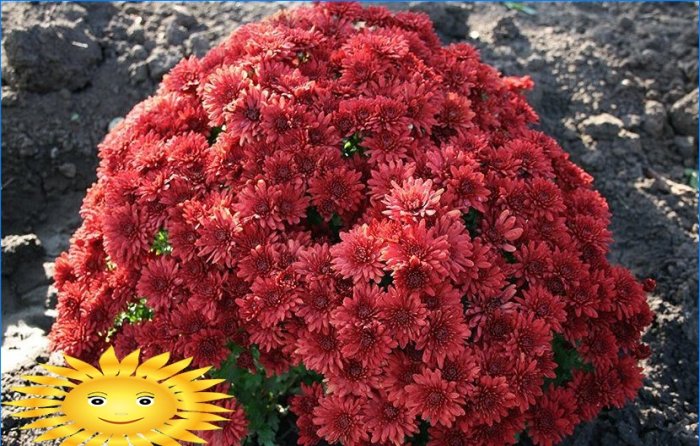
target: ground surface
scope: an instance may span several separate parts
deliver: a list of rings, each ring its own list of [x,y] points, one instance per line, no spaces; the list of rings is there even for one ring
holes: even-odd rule
[[[607,197],[614,216],[612,260],[632,269],[638,277],[656,277],[659,286],[649,299],[657,317],[645,337],[654,352],[646,364],[647,379],[638,399],[621,410],[605,412],[598,420],[579,427],[567,444],[586,445],[697,445],[697,194],[691,178],[697,164],[697,7],[692,4],[532,4],[533,14],[507,8],[501,4],[432,4],[392,4],[392,8],[410,8],[429,12],[443,41],[468,40],[481,50],[483,59],[508,74],[530,74],[537,84],[530,101],[541,116],[541,128],[555,136],[576,161],[596,178],[596,187]],[[55,292],[51,286],[52,259],[67,247],[70,234],[79,225],[78,209],[87,186],[95,179],[96,147],[111,124],[154,90],[162,75],[184,55],[200,55],[242,23],[258,19],[286,6],[274,4],[82,4],[2,4],[2,237],[3,401],[14,396],[7,389],[38,360],[47,361],[45,333],[51,325]],[[5,409],[2,415],[2,443],[9,446],[31,444],[32,432],[21,431]]]

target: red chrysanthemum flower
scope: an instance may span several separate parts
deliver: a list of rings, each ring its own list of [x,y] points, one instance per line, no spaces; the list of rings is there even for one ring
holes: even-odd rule
[[[413,258],[417,259],[422,263],[426,263],[438,274],[443,274],[447,271],[444,265],[447,261],[449,251],[449,247],[446,236],[437,236],[433,228],[427,230],[424,219],[417,224],[406,227],[392,239],[388,240],[382,254],[382,259],[385,260],[388,267],[395,270],[410,263]]]
[[[394,350],[387,360],[386,375],[383,380],[382,385],[387,392],[388,396],[391,401],[404,406],[409,396],[407,386],[414,383],[413,377],[417,374],[421,373],[424,368],[424,364],[411,358],[403,352]]]
[[[443,189],[434,190],[432,180],[426,180],[410,178],[399,184],[392,181],[392,189],[383,201],[386,207],[384,214],[397,221],[406,222],[412,222],[422,218],[433,216],[437,211]]]
[[[480,212],[485,212],[485,203],[491,192],[485,186],[485,178],[483,174],[470,165],[466,165],[460,167],[450,166],[450,179],[446,182],[447,188],[445,196],[446,200],[453,201],[458,209],[467,212],[472,208]]]
[[[405,347],[410,342],[416,342],[422,329],[427,323],[427,318],[428,312],[425,306],[421,301],[418,295],[399,291],[393,286],[389,292],[381,296],[378,304],[379,312],[379,318],[387,328],[390,336],[396,340],[401,348]]]
[[[232,105],[228,105],[225,115],[227,130],[234,137],[238,138],[241,142],[252,141],[262,133],[262,110],[267,107],[268,95],[268,91],[254,88],[243,90],[243,91]]]
[[[234,235],[239,232],[241,228],[238,216],[231,213],[229,209],[220,207],[216,207],[210,211],[210,214],[200,220],[200,226],[197,232],[199,237],[194,244],[199,248],[198,252],[200,256],[206,257],[209,262],[218,263],[228,266],[232,266],[236,264]]]
[[[271,275],[275,268],[279,255],[272,245],[259,245],[255,248],[250,250],[249,254],[243,257],[239,260],[237,276],[246,280],[252,282],[257,278]]]
[[[314,411],[313,423],[319,427],[317,434],[331,443],[340,442],[344,444],[357,444],[361,441],[370,439],[363,422],[364,404],[363,400],[351,397],[339,397],[331,395],[321,399],[319,405]]]
[[[415,171],[415,163],[406,164],[400,161],[394,162],[383,163],[377,166],[377,168],[372,170],[371,177],[368,181],[368,184],[371,195],[370,196],[373,202],[381,202],[385,195],[393,189],[392,183],[403,184],[403,182],[412,176]]]
[[[143,212],[134,206],[126,205],[110,210],[110,218],[104,222],[104,240],[105,250],[112,260],[118,264],[127,265],[130,261],[135,260],[150,249],[150,241],[157,228],[147,226],[143,220]]]
[[[340,303],[340,298],[331,287],[327,281],[319,281],[309,285],[308,289],[301,292],[301,302],[297,311],[297,315],[303,318],[309,330],[316,331],[329,326],[332,312]]]
[[[472,391],[466,401],[466,418],[473,418],[476,422],[483,423],[490,425],[499,421],[508,413],[509,409],[517,404],[515,395],[510,390],[506,378],[502,377],[494,377],[482,375],[475,383]]]
[[[442,368],[446,357],[452,359],[459,355],[463,347],[463,343],[470,335],[470,331],[460,314],[453,311],[436,311],[429,315],[427,324],[421,332],[420,337],[416,345],[418,349],[423,350],[423,360],[430,364],[434,362]]]
[[[157,308],[167,308],[172,305],[175,297],[179,294],[182,281],[178,273],[178,264],[171,259],[162,257],[148,261],[143,270],[136,289],[139,296],[148,296],[149,300],[149,304]]]
[[[222,332],[216,329],[207,328],[191,335],[191,336],[184,341],[182,352],[187,357],[193,357],[193,365],[197,367],[217,367],[227,358],[229,351],[226,344],[226,340]]]
[[[551,327],[554,332],[559,332],[566,319],[565,304],[563,300],[553,295],[548,291],[542,287],[535,286],[523,292],[523,297],[517,297],[515,300],[533,316],[542,320]]]
[[[339,338],[343,344],[341,351],[344,357],[358,359],[365,364],[372,366],[379,366],[388,356],[392,348],[396,347],[397,343],[385,326],[377,321],[373,322],[365,325],[354,325],[347,327],[343,327],[340,332]]]
[[[226,416],[228,419],[222,429],[201,431],[195,433],[210,444],[217,444],[233,446],[237,446],[243,443],[248,432],[248,421],[242,406],[235,398],[229,398],[222,403],[218,403],[218,405],[231,411]],[[214,392],[229,393],[229,384],[221,384],[213,389]]]
[[[617,344],[616,339],[611,330],[603,327],[598,327],[583,339],[577,349],[580,353],[583,359],[591,363],[598,368],[608,368],[617,360],[619,348]]]
[[[528,357],[534,357],[541,356],[544,352],[550,348],[552,336],[550,326],[542,319],[537,319],[531,315],[527,316],[518,315],[511,334],[508,337],[507,343],[516,351],[523,353]]]
[[[342,363],[341,344],[334,329],[330,328],[312,332],[310,331],[302,332],[297,343],[298,347],[296,352],[300,357],[307,368],[318,371],[322,373],[328,373],[334,368],[342,368]]]
[[[575,417],[571,415],[575,413],[575,401],[571,391],[563,389],[554,389],[550,388],[539,400],[537,405],[532,409],[526,413],[527,432],[535,445],[547,446],[551,446],[560,442],[562,438],[572,433],[574,425],[577,421]]]
[[[484,220],[483,234],[484,238],[490,242],[495,246],[507,252],[511,253],[516,251],[516,247],[512,243],[520,237],[524,232],[523,228],[519,227],[515,216],[512,216],[508,210],[504,210],[498,214]]]
[[[265,327],[270,327],[283,320],[291,314],[298,306],[302,302],[295,291],[291,290],[286,287],[279,284],[275,278],[266,278],[258,277],[253,283],[251,289],[252,293],[236,301],[242,309],[250,317],[255,319]]]
[[[378,444],[385,443],[397,445],[405,444],[405,437],[410,436],[419,430],[414,418],[406,407],[396,405],[388,400],[385,395],[375,393],[367,403],[365,411],[365,421],[367,428],[371,434],[371,441]]]
[[[280,186],[280,194],[277,201],[277,214],[283,223],[290,225],[297,225],[305,217],[310,200],[304,193],[304,189],[300,186],[293,184],[284,184]]]
[[[516,398],[519,409],[523,411],[536,402],[536,400],[542,393],[542,388],[544,380],[544,376],[538,366],[538,361],[527,359],[522,355],[516,362],[508,379],[510,385]]]
[[[214,126],[220,126],[224,124],[224,115],[231,112],[243,89],[251,84],[245,71],[239,67],[229,66],[218,70],[209,76],[206,84],[203,89],[203,105],[209,116],[210,120]]]
[[[464,42],[442,47],[427,16],[413,12],[393,13],[383,7],[331,2],[286,10],[258,24],[244,26],[202,58],[188,57],[167,74],[155,95],[135,107],[101,144],[96,184],[89,189],[80,212],[84,222],[72,238],[69,252],[56,259],[57,317],[51,336],[53,346],[92,362],[110,341],[123,353],[138,347],[148,357],[167,351],[179,357],[193,356],[196,365],[233,365],[271,377],[299,366],[318,373],[318,382],[292,403],[301,444],[404,444],[428,421],[428,444],[498,445],[515,443],[516,433],[526,431],[537,445],[558,442],[580,422],[594,417],[604,407],[622,407],[643,384],[638,362],[651,354],[640,335],[654,318],[643,294],[654,289],[650,282],[643,287],[626,269],[609,263],[611,213],[603,197],[593,189],[593,178],[575,165],[553,139],[529,127],[538,120],[523,93],[533,85],[528,77],[507,77],[482,62],[476,49]],[[209,438],[216,444],[237,444],[245,433],[242,409],[228,401],[235,422]]]
[[[412,256],[407,262],[399,264],[397,268],[393,273],[393,280],[398,288],[410,293],[425,293],[432,295],[436,295],[436,289],[439,285],[441,281],[440,271],[436,269],[429,264],[421,261],[418,257]]]
[[[414,383],[407,387],[408,398],[407,407],[414,413],[419,415],[433,426],[441,424],[449,428],[456,418],[465,413],[462,407],[465,398],[457,392],[455,383],[443,379],[439,371],[433,371],[426,369],[420,374],[414,376]]]
[[[405,128],[398,132],[394,132],[384,129],[363,140],[362,144],[367,147],[367,154],[371,163],[384,164],[390,162],[396,162],[406,158],[406,151],[415,143],[411,137],[409,129]]]
[[[330,251],[334,258],[332,262],[334,267],[343,277],[352,278],[356,281],[376,281],[384,275],[381,259],[381,252],[383,245],[383,241],[369,233],[369,229],[367,225],[362,225],[348,232],[340,232],[341,242],[333,246]]]
[[[301,417],[306,416],[311,416],[314,410],[318,405],[319,401],[323,395],[323,388],[320,383],[315,382],[310,384],[301,383],[300,388],[300,393],[292,397],[290,406],[296,415]]]
[[[444,127],[448,134],[466,134],[467,130],[472,127],[472,119],[475,115],[471,108],[471,102],[466,98],[450,91],[447,96],[437,117],[438,123]]]
[[[446,359],[440,370],[442,378],[447,381],[455,383],[457,391],[462,394],[466,394],[470,393],[474,379],[478,376],[480,369],[478,365],[476,356],[469,349],[465,349],[457,356],[453,359]]]
[[[638,390],[641,386],[643,377],[641,367],[639,367],[634,357],[625,356],[616,361],[612,369],[611,373],[614,373],[617,379],[620,398],[614,402],[619,408],[628,400],[634,398]]]
[[[333,271],[332,266],[332,256],[330,252],[329,245],[324,243],[302,248],[298,254],[298,259],[293,266],[299,274],[312,276],[317,279],[320,277],[330,277]]]
[[[353,296],[345,298],[340,306],[335,309],[332,315],[333,324],[340,329],[346,328],[356,324],[364,325],[370,323],[376,319],[379,309],[379,300],[383,293],[379,287],[369,284],[355,286],[353,290]]]
[[[263,179],[248,185],[240,191],[235,209],[240,213],[240,218],[242,222],[247,223],[251,220],[255,220],[263,227],[273,229],[281,229],[283,226],[282,220],[278,210],[278,203],[282,193],[279,187],[271,185],[269,187]]]
[[[313,177],[309,182],[309,191],[312,197],[312,202],[316,207],[323,218],[329,219],[336,213],[341,216],[351,214],[357,210],[362,199],[361,193],[364,188],[363,184],[360,182],[361,174],[351,169],[345,168],[336,168],[319,177]]]
[[[381,369],[370,362],[366,362],[359,358],[346,359],[342,361],[342,367],[335,368],[327,374],[328,378],[328,391],[341,396],[348,395],[354,395],[360,397],[364,397],[370,394],[373,390],[380,389],[382,380]]]

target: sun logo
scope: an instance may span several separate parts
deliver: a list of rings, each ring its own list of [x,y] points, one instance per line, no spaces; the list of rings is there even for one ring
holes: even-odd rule
[[[227,394],[203,391],[225,380],[200,378],[210,367],[182,372],[190,365],[192,357],[168,365],[169,353],[155,356],[139,364],[139,350],[130,353],[120,362],[111,346],[99,359],[99,369],[78,359],[64,355],[68,367],[42,365],[42,367],[59,376],[23,376],[26,380],[40,385],[12,388],[31,397],[5,404],[29,409],[13,415],[19,418],[45,417],[26,425],[23,429],[50,428],[34,441],[39,442],[65,438],[60,446],[146,446],[150,445],[179,446],[180,442],[207,443],[190,431],[221,429],[210,422],[228,420],[216,414],[231,411],[209,402],[231,397]]]

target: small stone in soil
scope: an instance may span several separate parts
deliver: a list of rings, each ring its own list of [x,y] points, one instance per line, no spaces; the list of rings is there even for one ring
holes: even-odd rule
[[[671,123],[673,127],[679,135],[683,135],[692,136],[697,134],[698,124],[698,90],[697,88],[674,103],[670,112]]]
[[[685,159],[694,159],[697,154],[697,147],[694,141],[694,137],[690,136],[675,136],[674,139],[674,145],[679,154]]]
[[[652,100],[648,100],[645,104],[643,127],[648,134],[653,137],[658,137],[662,135],[667,116],[665,108],[662,103]]]
[[[604,113],[598,115],[592,116],[585,119],[579,126],[581,132],[590,136],[595,139],[606,140],[612,140],[617,136],[624,125],[620,119],[608,113]]]
[[[77,169],[74,163],[67,162],[62,164],[58,167],[59,172],[64,176],[71,179],[75,177],[77,172]]]

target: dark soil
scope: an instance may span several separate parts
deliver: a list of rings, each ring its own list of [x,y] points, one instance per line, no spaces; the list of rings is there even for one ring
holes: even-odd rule
[[[626,3],[530,4],[534,14],[496,4],[393,4],[390,8],[422,10],[430,14],[442,39],[446,42],[465,40],[480,48],[483,59],[509,75],[531,74],[537,85],[529,99],[541,118],[541,127],[559,141],[575,161],[595,177],[597,189],[607,198],[613,213],[613,260],[631,269],[639,278],[654,277],[659,285],[648,300],[657,317],[644,337],[654,352],[644,365],[647,378],[637,400],[623,409],[604,412],[596,421],[580,426],[566,444],[587,445],[697,445],[698,312],[697,253],[697,157],[698,10],[695,4]],[[2,4],[2,238],[3,400],[16,397],[7,387],[20,382],[19,375],[32,370],[35,360],[47,361],[45,333],[51,325],[56,291],[51,287],[52,261],[67,246],[70,235],[79,225],[78,210],[86,188],[95,180],[96,147],[111,125],[155,89],[163,74],[185,55],[201,55],[241,24],[258,19],[289,5],[271,4],[67,4]],[[5,409],[2,418],[2,444],[30,445],[32,432],[22,431]]]

